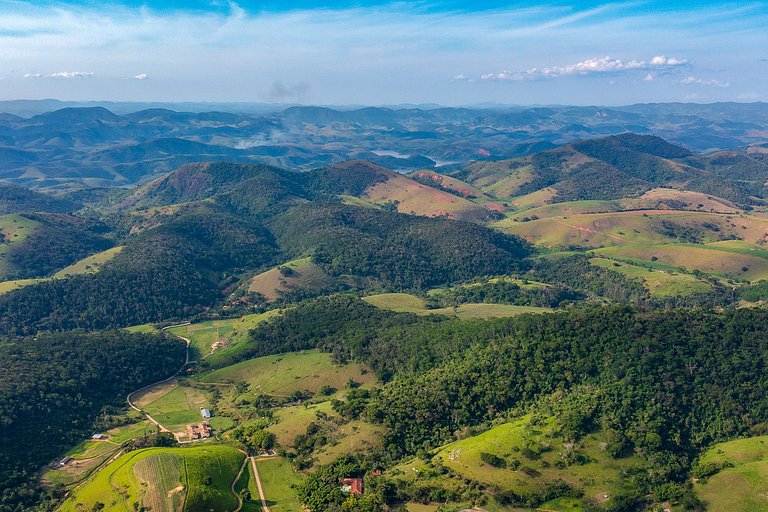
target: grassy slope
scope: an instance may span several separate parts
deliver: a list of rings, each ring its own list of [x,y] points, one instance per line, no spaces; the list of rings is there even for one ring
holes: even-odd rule
[[[101,266],[109,261],[123,250],[123,246],[117,246],[85,258],[57,272],[52,276],[55,278],[65,278],[74,275],[94,273],[98,272]]]
[[[712,290],[712,285],[692,275],[669,271],[652,269],[625,262],[620,263],[604,258],[592,258],[590,264],[618,272],[630,278],[640,280],[653,296],[662,297],[688,295]]]
[[[297,435],[304,434],[308,425],[316,419],[316,413],[321,412],[327,414],[333,414],[330,401],[314,404],[306,404],[278,409],[275,415],[278,421],[277,423],[268,427],[268,430],[274,434],[278,443],[284,447],[293,447],[293,443]]]
[[[681,267],[690,270],[695,269],[718,276],[755,281],[768,278],[768,259],[762,257],[760,252],[745,253],[743,249],[734,249],[719,245],[664,244],[662,245],[643,245],[605,248],[596,250],[596,254],[603,254],[615,258],[648,262],[652,261],[673,267]]]
[[[427,309],[423,300],[413,295],[401,293],[388,293],[364,297],[364,300],[377,307],[400,312],[410,312],[420,314],[437,314],[455,316],[461,319],[505,317],[515,316],[526,313],[540,313],[552,311],[548,308],[499,304],[463,304],[455,308]]]
[[[178,474],[185,485],[186,503],[185,510],[193,512],[213,510],[233,510],[237,504],[230,487],[243,461],[243,455],[234,449],[226,446],[197,446],[185,448],[156,448],[133,451],[123,455],[92,477],[82,486],[73,491],[59,510],[63,512],[79,511],[78,503],[84,505],[86,510],[90,510],[96,502],[105,503],[104,511],[115,512],[133,511],[133,502],[142,502],[145,491],[134,469],[137,464],[148,459],[139,468],[139,474],[145,477],[163,465],[175,463]],[[166,471],[164,478],[157,478],[149,483],[149,489],[163,489],[172,484],[168,481],[176,476],[176,471]],[[211,480],[210,486],[205,482],[209,476]]]
[[[466,199],[444,191],[421,184],[403,175],[393,172],[388,172],[388,179],[378,183],[367,189],[363,198],[375,202],[397,202],[397,208],[399,212],[432,217],[446,215],[452,218],[464,220],[479,220],[488,216],[489,210],[484,207]]]
[[[279,314],[279,310],[271,310],[261,314],[247,315],[241,318],[202,322],[170,329],[172,333],[191,339],[191,349],[190,358],[194,360],[205,357],[207,363],[215,367],[223,367],[229,364],[232,358],[236,356],[248,343],[248,331],[253,328],[261,322]],[[211,347],[220,337],[226,339],[226,344],[221,348],[211,353]]]
[[[262,294],[270,301],[274,301],[286,293],[296,289],[303,290],[321,290],[327,288],[333,284],[333,279],[329,276],[318,266],[313,263],[309,257],[304,259],[292,261],[282,265],[291,269],[293,273],[289,275],[283,275],[278,268],[273,268],[254,277],[249,284],[249,291]]]
[[[308,390],[316,393],[324,384],[339,389],[343,389],[350,378],[357,382],[365,384],[373,382],[374,376],[361,365],[357,364],[337,365],[332,362],[330,354],[312,350],[308,351],[261,357],[249,360],[224,368],[203,374],[197,377],[201,382],[230,383],[244,381],[249,384],[251,392],[283,395],[287,395],[298,390]]]
[[[177,385],[171,388],[165,393],[143,406],[144,410],[165,427],[174,432],[183,432],[187,424],[197,423],[201,421],[200,407],[210,408],[211,404],[206,394],[202,391],[194,388]]]
[[[437,452],[434,459],[461,476],[479,481],[491,488],[527,493],[539,489],[548,482],[561,479],[576,487],[584,490],[584,498],[604,503],[629,485],[622,477],[623,471],[644,465],[642,460],[636,457],[613,459],[604,453],[601,448],[602,438],[599,433],[590,434],[576,443],[574,450],[590,459],[586,464],[573,464],[562,469],[555,466],[565,448],[563,438],[558,435],[556,424],[551,417],[540,424],[532,425],[530,416],[525,416],[517,420],[497,426],[481,434],[446,445]],[[423,461],[414,459],[391,470],[395,478],[410,481],[418,481],[420,473],[428,474]],[[491,453],[508,461],[519,460],[522,468],[527,467],[539,472],[539,476],[531,476],[520,470],[496,468],[481,461],[480,456],[482,452]],[[525,447],[540,447],[546,444],[550,449],[541,453],[540,459],[530,460],[521,453]],[[574,509],[572,500],[559,500],[563,503],[549,502],[546,509],[566,511],[581,510],[581,506]],[[432,483],[447,488],[456,485],[450,478],[434,477]]]
[[[14,270],[14,266],[8,259],[11,252],[15,247],[21,243],[39,227],[41,223],[26,218],[19,214],[9,214],[0,216],[0,241],[4,242],[0,244],[0,278],[1,278]]]
[[[258,461],[257,467],[267,503],[271,512],[303,512],[303,507],[299,504],[296,488],[301,479],[293,470],[292,465],[288,460],[281,458],[272,458]]]
[[[753,438],[741,439],[715,445],[701,457],[701,462],[731,462],[735,467],[725,469],[705,481],[696,483],[695,488],[697,494],[708,506],[707,510],[714,512],[726,511],[731,512],[763,512],[768,511],[768,455],[768,435]]]

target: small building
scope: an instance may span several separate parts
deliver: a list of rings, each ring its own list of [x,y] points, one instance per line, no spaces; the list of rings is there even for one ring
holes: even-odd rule
[[[94,433],[91,437],[92,440],[101,440],[105,439],[105,436],[103,434],[97,433],[95,435]]]
[[[203,419],[208,419],[211,417],[211,413],[209,409],[205,408],[200,408],[200,412]]]
[[[186,430],[187,437],[193,440],[207,439],[211,437],[212,433],[212,429],[208,423],[204,423],[197,425],[187,425]]]
[[[344,492],[354,495],[363,495],[363,479],[359,478],[344,478],[342,481],[342,485],[340,489]]]
[[[74,460],[72,457],[67,456],[60,460],[57,465],[58,465],[60,468],[65,466],[70,462]]]

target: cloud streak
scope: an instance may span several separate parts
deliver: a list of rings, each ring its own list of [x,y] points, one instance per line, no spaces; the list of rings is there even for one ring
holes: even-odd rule
[[[678,81],[704,70],[728,68],[718,79],[734,82],[732,88],[712,87],[711,93],[725,99],[763,87],[768,74],[766,66],[754,66],[768,48],[768,12],[752,6],[738,8],[718,6],[689,7],[682,16],[670,15],[669,7],[658,0],[606,4],[593,8],[562,3],[468,11],[435,10],[434,3],[398,2],[371,7],[308,10],[260,11],[225,3],[210,11],[177,9],[167,11],[110,3],[107,10],[101,2],[52,3],[48,0],[0,0],[0,69],[12,70],[0,92],[0,100],[32,96],[44,98],[180,101],[306,101],[310,90],[298,84],[311,84],[311,101],[328,104],[422,102],[456,104],[488,102],[545,103],[579,103],[678,100],[684,96]],[[577,96],[566,77],[608,77],[622,87],[609,87],[607,81],[594,81]],[[514,99],[509,96],[509,88],[494,83],[517,82]],[[659,13],[645,5],[659,1]],[[653,75],[653,88],[643,81]],[[64,80],[90,77],[95,80]]]
[[[630,60],[626,61],[608,56],[588,59],[574,64],[537,68],[514,72],[504,71],[480,75],[482,80],[509,80],[516,81],[548,79],[572,76],[581,76],[615,74],[625,72],[656,70],[669,70],[689,65],[689,60],[659,55],[647,60]]]
[[[730,87],[730,82],[712,79],[704,79],[698,78],[694,76],[688,76],[678,82],[681,85],[695,85],[704,86],[725,88]]]

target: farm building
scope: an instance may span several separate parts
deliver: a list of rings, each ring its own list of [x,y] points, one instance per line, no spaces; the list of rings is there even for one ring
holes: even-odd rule
[[[207,419],[208,419],[211,417],[211,413],[209,409],[205,408],[200,408],[200,411],[202,418]]]
[[[363,494],[363,479],[359,478],[343,478],[342,483],[341,490],[346,493],[349,493],[353,495],[359,495]]]
[[[101,440],[105,439],[105,436],[103,434],[97,433],[98,434],[93,434],[91,437],[92,440]]]
[[[197,425],[187,425],[186,429],[186,433],[188,437],[192,440],[206,439],[211,437],[212,433],[212,430],[209,424],[204,423]]]

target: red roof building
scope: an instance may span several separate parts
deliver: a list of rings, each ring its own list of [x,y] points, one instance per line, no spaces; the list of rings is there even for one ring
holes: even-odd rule
[[[359,495],[363,494],[363,479],[359,478],[344,478],[342,482],[341,490],[344,492],[349,493],[353,495]]]

